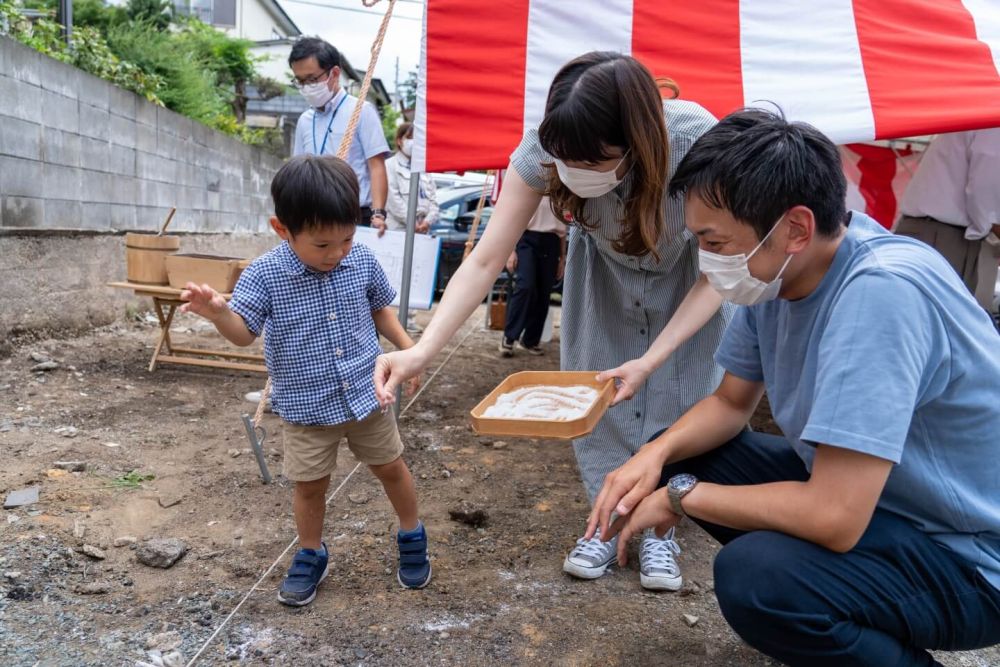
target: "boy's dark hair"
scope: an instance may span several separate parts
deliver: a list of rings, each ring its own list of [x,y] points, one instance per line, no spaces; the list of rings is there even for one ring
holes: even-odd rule
[[[290,159],[278,170],[271,184],[271,193],[275,207],[275,215],[293,236],[304,230],[333,226],[357,225],[361,218],[358,180],[353,170],[344,160],[331,156],[300,155]]]
[[[798,205],[807,206],[815,216],[817,232],[823,236],[834,237],[847,219],[845,201],[846,183],[837,146],[817,129],[805,123],[787,121],[780,115],[761,109],[743,109],[727,116],[698,139],[682,160],[670,182],[669,195],[696,195],[712,208],[729,211],[736,219],[753,227],[759,239],[764,237],[787,210]]]
[[[288,65],[315,56],[319,65],[324,71],[341,65],[341,57],[339,51],[329,43],[319,37],[302,37],[295,41],[288,59]]]

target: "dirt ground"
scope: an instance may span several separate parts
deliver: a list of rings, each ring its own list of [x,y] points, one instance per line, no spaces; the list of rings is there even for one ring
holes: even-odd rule
[[[481,314],[465,324],[470,336],[400,420],[407,461],[414,472],[431,543],[435,579],[425,591],[403,591],[395,581],[394,517],[373,476],[363,467],[348,479],[329,506],[325,534],[331,553],[331,573],[311,607],[283,608],[274,596],[289,559],[286,555],[254,591],[254,584],[294,538],[288,482],[262,484],[239,417],[253,408],[241,397],[263,384],[262,375],[169,367],[146,372],[156,328],[148,321],[120,323],[71,340],[49,339],[21,345],[0,364],[0,494],[31,485],[42,487],[37,505],[4,511],[0,526],[0,665],[93,665],[186,664],[249,591],[249,598],[202,654],[199,664],[308,665],[543,664],[566,665],[774,665],[744,644],[725,625],[712,594],[711,565],[717,546],[692,524],[679,531],[685,586],[678,594],[652,594],[640,588],[635,563],[593,582],[574,581],[561,573],[561,561],[581,532],[588,507],[568,444],[477,437],[468,427],[467,411],[510,371],[558,367],[558,344],[548,344],[545,358],[498,359],[495,333],[483,331]],[[189,551],[168,570],[139,564],[129,538],[181,538]],[[175,338],[218,342],[200,320],[182,316],[174,325]],[[949,665],[1000,665],[1000,652],[994,650],[941,657]],[[268,416],[268,463],[280,474],[280,434],[276,418]],[[479,528],[452,520],[450,510],[483,510],[488,518]],[[331,490],[356,467],[345,447]],[[31,353],[58,361],[58,369],[35,372]],[[82,460],[84,472],[65,472],[54,464]],[[768,427],[764,410],[755,426]]]

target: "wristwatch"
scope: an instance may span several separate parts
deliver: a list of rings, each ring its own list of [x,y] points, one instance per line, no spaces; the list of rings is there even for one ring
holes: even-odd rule
[[[381,217],[384,221],[387,216],[386,210],[379,208],[371,208],[371,217]]]
[[[694,475],[686,473],[681,473],[670,478],[667,484],[667,491],[672,511],[676,514],[684,517],[686,514],[681,504],[681,500],[697,485],[699,481]]]

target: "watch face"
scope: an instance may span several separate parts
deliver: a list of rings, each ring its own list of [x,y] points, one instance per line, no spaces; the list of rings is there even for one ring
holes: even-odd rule
[[[674,476],[668,482],[669,489],[679,493],[685,492],[691,489],[698,481],[694,475],[686,473],[682,473]]]

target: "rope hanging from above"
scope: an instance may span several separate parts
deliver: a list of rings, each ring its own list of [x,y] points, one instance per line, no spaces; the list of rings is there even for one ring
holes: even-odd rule
[[[367,97],[393,9],[397,0],[388,0],[388,6],[381,22],[380,27],[371,49],[371,55],[366,73],[357,97],[359,101],[354,107],[336,156],[344,161],[346,160],[356,132],[364,102]],[[259,426],[262,420],[266,405],[271,392],[272,384],[269,376],[263,390],[253,420],[254,427]],[[382,0],[361,0],[364,7],[372,7]]]

